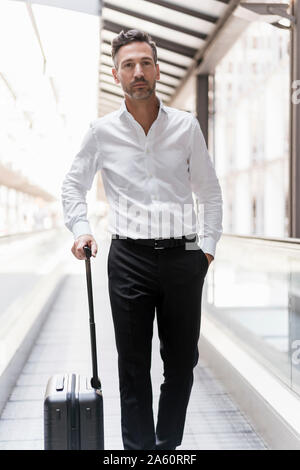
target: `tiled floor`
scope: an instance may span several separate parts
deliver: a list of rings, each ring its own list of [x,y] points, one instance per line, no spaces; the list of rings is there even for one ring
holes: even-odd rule
[[[0,419],[0,449],[43,449],[43,398],[47,380],[52,373],[74,372],[90,375],[90,354],[88,312],[84,263],[70,258],[69,274],[51,311],[27,362],[20,376]],[[195,379],[188,410],[184,437],[182,445],[178,450],[213,449],[265,449],[265,445],[230,398],[214,375],[201,360],[195,370]],[[120,428],[120,412],[117,369],[117,357],[107,289],[106,266],[108,243],[102,242],[97,258],[92,260],[95,312],[97,328],[99,367],[103,389],[105,421],[105,449],[123,449]],[[162,372],[157,333],[155,328],[153,348],[153,365],[152,370],[154,405],[154,412],[156,416],[160,384],[162,380]]]

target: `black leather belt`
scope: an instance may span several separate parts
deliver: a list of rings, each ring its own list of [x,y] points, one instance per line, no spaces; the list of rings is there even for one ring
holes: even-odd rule
[[[183,236],[180,238],[166,238],[144,239],[140,238],[134,239],[118,235],[119,234],[115,234],[111,236],[114,239],[126,240],[136,244],[138,244],[154,248],[155,249],[160,249],[177,247],[185,245],[187,243],[194,243],[198,242],[198,234],[192,234],[187,236]]]

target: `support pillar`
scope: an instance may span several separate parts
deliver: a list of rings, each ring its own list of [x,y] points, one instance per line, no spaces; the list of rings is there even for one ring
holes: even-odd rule
[[[293,238],[300,238],[300,151],[300,96],[299,92],[300,84],[300,0],[293,0],[291,7],[291,14],[296,17],[296,24],[291,27],[291,72],[290,76],[291,82],[290,91],[291,95],[290,106],[290,170],[289,174],[290,178],[289,193],[289,236]]]
[[[208,145],[208,128],[209,104],[208,100],[209,82],[208,83],[209,75],[207,74],[201,74],[196,76],[196,114],[207,145]]]

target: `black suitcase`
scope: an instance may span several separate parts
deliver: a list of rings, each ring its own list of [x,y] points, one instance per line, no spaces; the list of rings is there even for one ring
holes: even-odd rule
[[[92,286],[91,271],[90,263],[91,251],[89,247],[85,245],[86,261],[86,272],[90,319],[90,328],[93,376],[90,382],[86,377],[75,374],[54,375],[49,379],[46,390],[44,402],[44,450],[104,450],[103,399],[101,387],[101,383],[98,377],[98,373],[95,329]]]

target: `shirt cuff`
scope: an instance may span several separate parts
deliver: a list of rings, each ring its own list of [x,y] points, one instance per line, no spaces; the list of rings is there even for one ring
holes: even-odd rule
[[[211,237],[204,237],[200,242],[200,248],[204,251],[202,252],[207,253],[215,257],[216,247],[216,241]]]
[[[75,223],[72,228],[72,232],[74,236],[75,241],[79,236],[88,234],[92,235],[92,232],[89,223],[84,221],[79,221]]]

